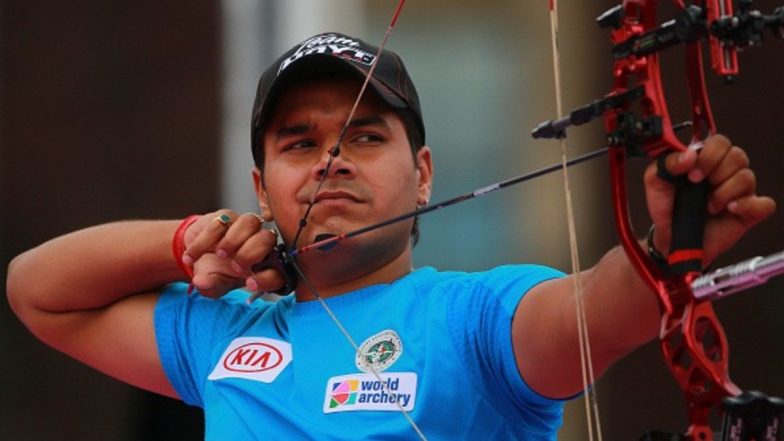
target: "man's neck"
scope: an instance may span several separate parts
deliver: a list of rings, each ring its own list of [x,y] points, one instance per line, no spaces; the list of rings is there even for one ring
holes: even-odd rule
[[[358,263],[357,267],[350,267],[346,266],[338,267],[321,266],[317,268],[310,269],[304,266],[303,271],[310,281],[321,298],[327,298],[358,290],[373,285],[392,283],[411,272],[413,263],[410,245],[400,254],[380,267],[376,268],[369,268],[361,262],[353,261]],[[295,293],[298,302],[302,302],[317,299],[308,283],[301,280]],[[371,258],[366,261],[379,261]]]

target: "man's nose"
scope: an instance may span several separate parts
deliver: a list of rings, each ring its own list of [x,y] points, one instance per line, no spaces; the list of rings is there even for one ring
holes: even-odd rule
[[[356,166],[347,156],[346,151],[332,144],[331,147],[325,150],[320,159],[314,168],[314,177],[319,180],[326,174],[328,178],[349,178],[354,176],[356,172]]]

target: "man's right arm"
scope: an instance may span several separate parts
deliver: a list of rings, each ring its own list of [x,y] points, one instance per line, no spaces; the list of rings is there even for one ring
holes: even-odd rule
[[[7,294],[11,307],[23,323],[40,339],[51,346],[115,378],[150,391],[173,397],[178,397],[165,375],[158,353],[153,322],[154,309],[162,287],[171,282],[186,279],[172,256],[171,241],[179,221],[125,221],[88,228],[49,241],[16,257],[9,266],[7,280]]]

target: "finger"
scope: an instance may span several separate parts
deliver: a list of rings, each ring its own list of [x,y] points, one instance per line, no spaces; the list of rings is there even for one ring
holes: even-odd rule
[[[709,172],[709,181],[713,187],[719,186],[737,172],[750,167],[750,162],[748,156],[744,150],[733,145],[727,152],[721,162],[713,170]]]
[[[282,274],[277,269],[268,268],[252,275],[246,279],[246,289],[254,293],[267,292],[274,292],[279,290],[285,286],[286,282]]]
[[[701,182],[705,177],[710,175],[722,164],[732,147],[729,139],[721,135],[715,135],[710,137],[703,142],[703,147],[700,151],[694,168],[689,173],[689,179],[693,182]]]
[[[746,228],[750,228],[773,214],[776,209],[776,203],[772,198],[765,196],[750,195],[745,197],[739,198],[729,203],[727,207],[728,211],[741,220]]]
[[[183,256],[183,261],[187,264],[191,265],[205,253],[214,250],[216,245],[227,232],[231,224],[232,219],[237,215],[229,210],[218,211],[215,216],[206,215],[210,220],[204,228],[188,245]]]
[[[758,223],[772,215],[776,208],[775,200],[765,196],[750,195],[736,200],[729,204],[726,211],[712,218],[706,225],[705,238],[712,238],[706,241],[705,254],[706,262],[710,262],[717,256],[723,253],[730,248],[750,229]]]
[[[732,176],[725,180],[711,192],[708,203],[708,210],[710,214],[716,214],[726,209],[729,203],[742,197],[753,195],[756,188],[756,177],[751,169],[746,168],[736,172]]]
[[[216,253],[219,257],[224,258],[233,257],[247,239],[261,230],[262,222],[258,216],[252,213],[246,213],[233,220],[231,225],[219,242],[216,246]]]
[[[277,243],[277,233],[273,230],[262,230],[247,239],[234,256],[232,266],[235,269],[239,268],[247,273],[253,265],[263,260],[273,249]]]

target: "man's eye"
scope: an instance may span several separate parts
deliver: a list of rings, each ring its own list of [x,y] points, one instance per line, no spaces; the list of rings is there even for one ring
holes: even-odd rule
[[[310,140],[301,140],[299,141],[293,142],[285,145],[283,151],[300,150],[307,149],[315,147],[316,143]]]
[[[378,143],[383,141],[383,138],[381,136],[373,134],[361,134],[363,135],[359,135],[354,138],[354,142],[359,143]]]

